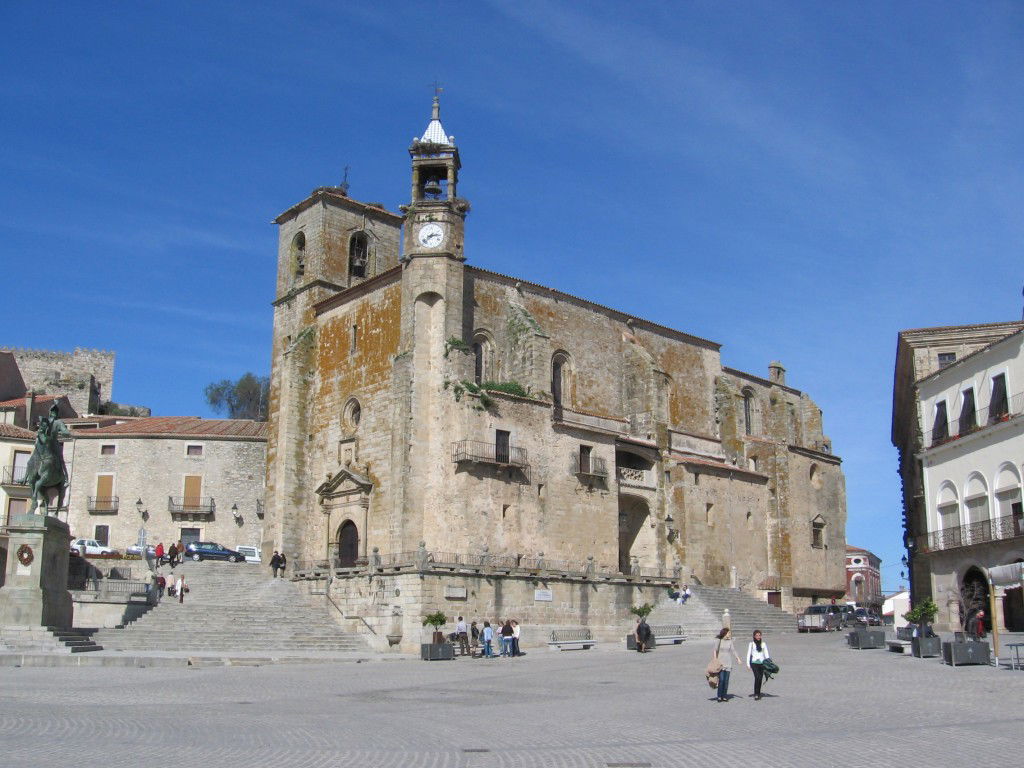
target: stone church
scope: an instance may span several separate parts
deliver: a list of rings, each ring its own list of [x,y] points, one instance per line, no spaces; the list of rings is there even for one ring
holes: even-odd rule
[[[512,615],[539,626],[595,626],[619,633],[632,604],[657,597],[667,584],[684,581],[736,587],[789,610],[844,594],[845,516],[844,474],[822,427],[822,412],[806,394],[786,383],[786,369],[773,361],[763,377],[722,366],[719,344],[548,287],[472,265],[464,243],[469,202],[459,195],[460,152],[441,124],[437,97],[428,126],[411,145],[411,199],[398,213],[350,198],[345,187],[321,187],[280,215],[268,441],[264,552],[282,548],[301,574],[317,580],[349,614],[410,648],[423,614],[439,609],[483,618]]]

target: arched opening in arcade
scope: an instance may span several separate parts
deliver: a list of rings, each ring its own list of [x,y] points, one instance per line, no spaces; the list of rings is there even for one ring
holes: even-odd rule
[[[1006,587],[1003,599],[1003,610],[1004,624],[1007,631],[1016,632],[1024,632],[1024,589],[1018,587]],[[1024,559],[1018,558],[1011,562],[1022,563]]]

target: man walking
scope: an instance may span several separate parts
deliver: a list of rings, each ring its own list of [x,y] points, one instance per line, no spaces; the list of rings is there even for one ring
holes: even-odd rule
[[[281,555],[275,550],[272,557],[270,561],[270,566],[272,569],[273,577],[277,579],[279,571],[282,567],[281,559]]]
[[[470,654],[468,633],[468,629],[463,617],[459,616],[457,621],[456,632],[460,648],[460,655],[464,656]]]

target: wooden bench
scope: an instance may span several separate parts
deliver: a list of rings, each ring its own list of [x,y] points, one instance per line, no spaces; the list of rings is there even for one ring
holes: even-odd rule
[[[559,650],[574,649],[588,649],[595,646],[598,643],[593,638],[590,628],[578,628],[576,629],[566,629],[552,630],[548,644],[549,647],[554,647]]]

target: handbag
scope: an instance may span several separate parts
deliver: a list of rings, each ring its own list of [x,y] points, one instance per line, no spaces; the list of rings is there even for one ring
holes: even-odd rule
[[[762,667],[765,673],[769,675],[778,674],[780,667],[770,658],[765,658],[762,663]]]
[[[706,673],[706,679],[708,684],[710,688],[715,689],[719,686],[719,674],[715,673]]]

